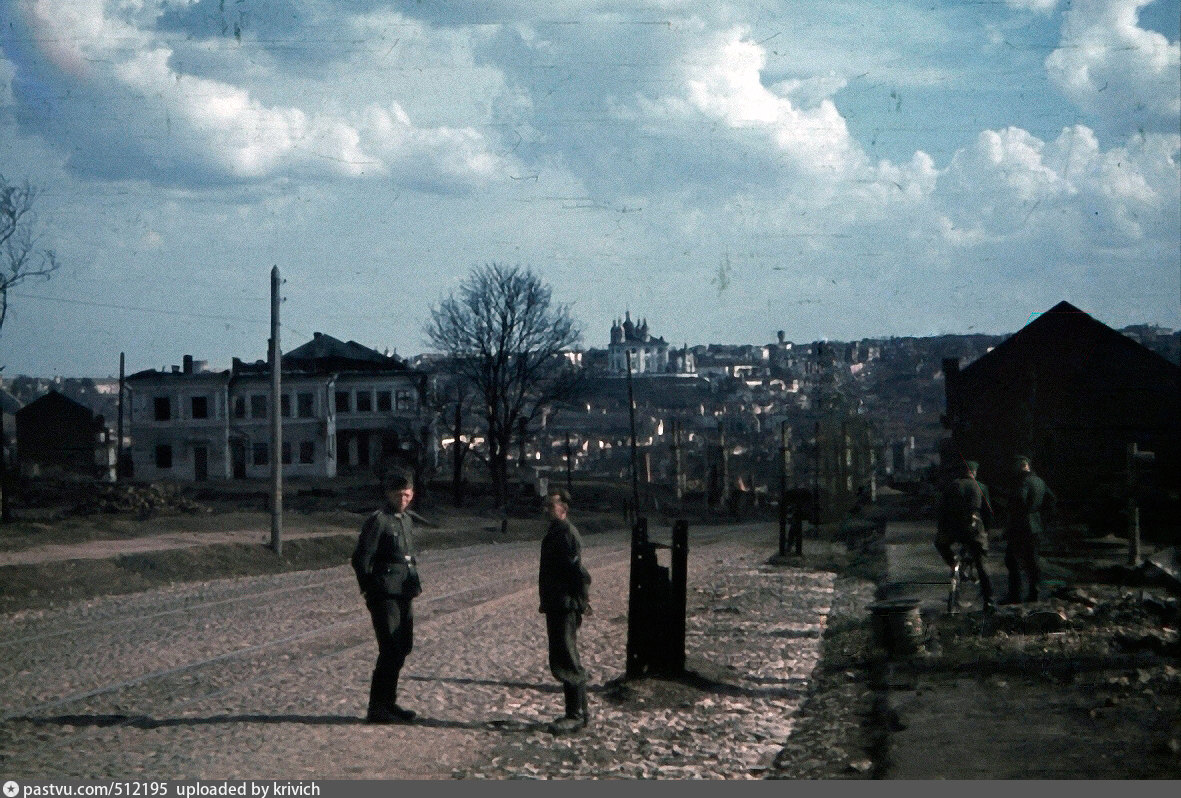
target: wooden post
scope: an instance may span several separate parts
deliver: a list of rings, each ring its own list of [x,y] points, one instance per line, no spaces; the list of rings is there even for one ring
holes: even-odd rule
[[[1137,482],[1135,473],[1138,451],[1138,444],[1134,442],[1127,445],[1128,530],[1128,565],[1137,567],[1140,563],[1140,542],[1139,509],[1136,502],[1135,491]]]
[[[115,478],[117,484],[121,481],[123,466],[124,415],[125,369],[125,353],[121,352],[119,363],[119,384],[116,459],[116,471]]]
[[[11,521],[11,512],[9,500],[9,491],[7,445],[8,441],[4,428],[4,409],[0,405],[0,522],[7,523]]]
[[[630,450],[633,502],[633,510],[638,518],[639,512],[639,497],[637,451],[637,437],[635,412],[636,408],[634,398],[632,380],[631,349],[625,351],[627,373],[626,377],[628,395],[631,443]]]
[[[727,509],[729,505],[730,491],[729,480],[728,455],[724,427],[720,427],[719,431],[720,467],[720,505],[723,510]]]
[[[779,523],[779,555],[782,557],[787,555],[787,525],[788,521],[787,500],[788,473],[790,454],[789,443],[791,431],[785,419],[781,424],[780,490],[778,519]]]
[[[684,476],[682,472],[682,460],[681,462],[682,449],[680,441],[680,423],[677,421],[673,421],[672,448],[673,456],[674,482],[675,494],[678,504],[683,500],[684,490]]]
[[[282,554],[282,426],[280,320],[280,276],[278,268],[274,266],[271,271],[271,334],[269,352],[271,371],[272,413],[271,436],[271,480],[272,484],[271,511],[271,547],[277,556]]]
[[[669,664],[674,674],[683,672],[685,664],[685,648],[687,601],[688,521],[679,518],[673,525],[670,570],[672,593],[671,619]]]
[[[566,458],[566,474],[567,492],[572,492],[572,456],[571,437],[569,432],[566,432],[565,436]]]
[[[644,578],[648,569],[651,549],[648,539],[646,518],[637,518],[632,531],[629,577],[628,622],[625,649],[625,672],[627,677],[634,678],[643,675],[647,663],[644,654],[645,636],[648,632],[645,622],[649,616],[647,604],[650,600],[649,587]]]
[[[813,523],[819,526],[821,513],[820,502],[820,479],[821,445],[820,423],[816,422],[814,426],[814,434],[815,438],[813,472]]]

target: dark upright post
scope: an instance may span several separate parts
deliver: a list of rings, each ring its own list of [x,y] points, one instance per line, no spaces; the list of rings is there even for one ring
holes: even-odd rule
[[[124,410],[125,376],[125,353],[121,352],[119,364],[118,411],[117,432],[116,463],[115,480],[120,483],[123,473]]]
[[[271,434],[271,547],[278,556],[282,553],[282,431],[280,317],[280,273],[275,265],[271,271],[271,329],[270,352],[272,405]]]
[[[644,638],[647,631],[644,621],[647,617],[646,604],[648,598],[644,578],[647,563],[646,561],[649,548],[646,518],[637,518],[632,531],[626,651],[626,677],[633,678],[642,675],[646,664],[643,650]]]
[[[688,521],[679,518],[675,523],[672,535],[671,568],[672,594],[670,643],[673,649],[669,652],[670,665],[676,673],[683,672],[685,667],[685,646],[687,599],[687,583]]]
[[[626,355],[628,403],[629,403],[631,471],[632,480],[633,510],[637,517],[639,513],[639,498],[637,452],[637,440],[635,410],[636,409],[633,392],[632,379],[631,352],[627,350]]]

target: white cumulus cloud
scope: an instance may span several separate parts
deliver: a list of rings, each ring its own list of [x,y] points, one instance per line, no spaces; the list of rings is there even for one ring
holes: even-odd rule
[[[997,241],[1011,239],[1041,240],[1047,249],[1073,250],[1080,256],[1088,246],[1118,247],[1130,245],[1151,235],[1166,240],[1178,223],[1181,175],[1177,159],[1181,136],[1166,134],[1135,137],[1124,146],[1102,151],[1094,132],[1083,125],[1065,128],[1055,140],[1046,142],[1019,128],[983,131],[972,146],[958,152],[940,179],[932,198],[960,239]],[[966,229],[980,235],[965,238]]]
[[[391,175],[423,187],[450,188],[489,178],[499,163],[478,131],[469,128],[417,127],[396,102],[375,103],[352,110],[329,110],[328,103],[309,96],[305,105],[265,103],[247,85],[186,73],[177,65],[174,50],[144,19],[142,4],[81,0],[25,0],[18,5],[16,18],[26,25],[14,83],[17,98],[33,106],[39,101],[50,111],[28,116],[31,124],[41,123],[38,132],[72,153],[71,164],[80,171],[169,182],[256,181],[288,177],[329,178]]]
[[[768,54],[763,46],[750,40],[748,30],[738,27],[704,36],[680,58],[670,62],[672,91],[654,99],[641,95],[637,102],[651,122],[666,117],[677,121],[694,120],[719,124],[732,131],[750,131],[774,147],[769,156],[787,158],[795,168],[807,173],[824,173],[834,177],[843,176],[864,164],[864,156],[830,97],[820,93],[833,93],[844,85],[842,81],[779,82],[773,90],[762,82]],[[810,108],[795,105],[789,95],[793,93],[802,94],[812,101]]]
[[[1121,126],[1125,132],[1135,132],[1139,127],[1159,125],[1163,121],[1168,129],[1175,129],[1181,112],[1181,48],[1177,42],[1170,43],[1162,34],[1139,27],[1139,11],[1153,0],[1074,0],[1064,13],[1062,37],[1058,47],[1046,59],[1046,67],[1051,78],[1070,100],[1086,111],[1099,114],[1113,126]]]

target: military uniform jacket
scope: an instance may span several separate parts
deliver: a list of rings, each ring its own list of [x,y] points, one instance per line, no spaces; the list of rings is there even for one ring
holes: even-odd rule
[[[1042,514],[1043,509],[1049,509],[1056,501],[1056,496],[1041,478],[1030,471],[1017,485],[1010,512],[1010,529],[1014,531],[1029,532],[1036,535],[1043,531]]]
[[[407,513],[396,513],[388,506],[371,514],[364,523],[351,561],[362,593],[368,598],[391,597],[412,598],[422,592],[414,560],[413,523]]]
[[[992,513],[987,486],[969,477],[954,480],[943,493],[939,521],[941,527],[946,533],[958,538],[971,535],[988,529],[992,524]],[[978,518],[980,528],[976,527]]]
[[[553,519],[541,544],[539,579],[540,611],[544,613],[557,612],[584,611],[589,603],[588,589],[592,579],[581,561],[581,538],[574,525],[568,521]]]

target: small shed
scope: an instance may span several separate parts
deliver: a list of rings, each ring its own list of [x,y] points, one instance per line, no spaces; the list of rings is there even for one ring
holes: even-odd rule
[[[1181,391],[1178,366],[1065,301],[1043,313],[991,351],[962,369],[954,358],[944,362],[947,411],[944,421],[951,434],[946,457],[978,461],[980,480],[1003,491],[1012,474],[1013,455],[1026,454],[1060,499],[1065,514],[1118,533],[1125,524],[1119,517],[1131,492],[1142,505],[1142,519],[1164,539],[1177,537],[1178,487],[1181,483]],[[1153,452],[1154,459],[1146,466],[1128,456],[1131,448]]]
[[[23,473],[36,474],[46,469],[56,469],[89,476],[96,475],[96,453],[105,429],[103,417],[97,416],[88,408],[56,391],[51,391],[17,411],[15,415],[18,460]]]

